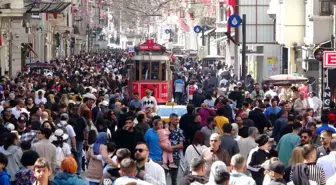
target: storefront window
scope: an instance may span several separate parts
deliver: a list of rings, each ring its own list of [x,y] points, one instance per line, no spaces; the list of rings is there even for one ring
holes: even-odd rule
[[[321,0],[320,3],[321,6],[320,11],[320,15],[323,15],[328,16],[332,14],[331,5],[331,4],[330,0]]]

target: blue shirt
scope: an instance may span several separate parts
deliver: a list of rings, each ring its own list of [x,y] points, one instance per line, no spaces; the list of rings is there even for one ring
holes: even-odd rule
[[[264,113],[267,118],[269,119],[271,114],[278,114],[281,110],[281,108],[277,106],[277,107],[272,108],[274,107],[268,107],[265,111]]]
[[[183,92],[184,86],[184,81],[182,79],[178,79],[174,81],[176,82],[174,84],[175,88],[175,92]]]
[[[142,101],[140,100],[134,100],[134,99],[130,101],[130,107],[132,105],[136,108],[142,109]]]
[[[322,131],[327,130],[332,131],[330,132],[335,133],[336,132],[334,128],[329,126],[328,124],[322,124],[322,126],[318,128],[317,129],[316,133],[319,135],[320,135]]]
[[[160,140],[157,132],[152,128],[151,128],[147,130],[144,136],[145,141],[149,147],[149,158],[155,161],[162,161],[162,150],[160,146]]]

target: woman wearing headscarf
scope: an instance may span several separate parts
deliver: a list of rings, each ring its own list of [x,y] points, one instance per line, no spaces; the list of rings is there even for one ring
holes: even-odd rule
[[[238,135],[239,131],[239,128],[237,123],[233,123],[231,124],[232,126],[232,135],[237,142],[242,138],[242,137]]]
[[[101,132],[97,135],[95,143],[90,146],[87,152],[87,159],[89,162],[87,173],[87,181],[88,179],[90,185],[98,185],[103,174],[103,165],[101,161],[97,159],[97,155],[101,155],[105,163],[113,165],[112,164],[112,160],[108,157],[108,153],[106,144],[108,143],[108,136],[106,132]]]

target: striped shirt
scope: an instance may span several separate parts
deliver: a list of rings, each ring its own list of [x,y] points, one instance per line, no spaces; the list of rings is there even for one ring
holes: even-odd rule
[[[318,185],[326,185],[325,173],[324,172],[322,168],[315,165],[317,164],[313,163],[306,163],[307,167],[309,171],[309,180],[311,180],[317,182]],[[290,181],[292,181],[293,171],[293,169],[290,174]]]

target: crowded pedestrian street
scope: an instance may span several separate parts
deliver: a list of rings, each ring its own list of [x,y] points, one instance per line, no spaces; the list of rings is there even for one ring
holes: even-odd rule
[[[281,0],[61,0],[0,0],[0,185],[336,185],[336,62],[335,40],[336,34],[336,4],[331,0]]]

